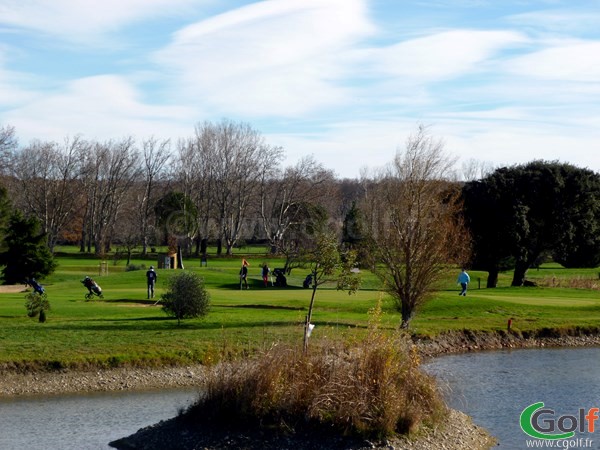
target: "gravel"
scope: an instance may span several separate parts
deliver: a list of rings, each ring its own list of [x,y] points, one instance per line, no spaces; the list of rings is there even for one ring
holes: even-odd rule
[[[205,366],[198,365],[196,366],[156,368],[124,368],[105,370],[20,373],[12,371],[4,371],[0,373],[0,397],[10,397],[38,395],[67,394],[89,392],[118,391],[150,390],[168,388],[196,386],[201,384],[205,377]]]

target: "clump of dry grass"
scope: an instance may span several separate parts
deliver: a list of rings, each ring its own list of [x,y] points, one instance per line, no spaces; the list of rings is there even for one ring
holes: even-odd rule
[[[576,277],[563,278],[557,277],[547,277],[536,280],[537,285],[545,287],[558,287],[575,288],[596,290],[600,290],[600,280],[593,278],[578,276]]]
[[[374,327],[365,339],[354,344],[327,342],[312,346],[307,355],[299,348],[277,345],[252,359],[236,365],[220,365],[209,377],[204,395],[183,414],[191,420],[206,420],[235,426],[240,424],[295,430],[309,426],[323,427],[348,435],[383,438],[416,430],[422,422],[435,422],[445,414],[446,408],[439,395],[433,379],[419,369],[419,359],[414,346],[405,334],[383,332]]]

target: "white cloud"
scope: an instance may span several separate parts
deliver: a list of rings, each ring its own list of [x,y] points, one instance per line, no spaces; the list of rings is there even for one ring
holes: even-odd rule
[[[490,31],[468,30],[462,29],[443,32],[401,42],[385,48],[373,49],[370,53],[373,68],[377,73],[416,79],[422,82],[433,81],[455,77],[474,72],[483,71],[481,64],[485,66],[490,58],[496,55],[498,51],[518,45],[528,41],[522,34],[508,31]]]
[[[22,73],[16,73],[7,69],[5,64],[6,58],[5,54],[7,53],[5,46],[0,45],[0,111],[5,108],[21,104],[30,98],[31,94],[19,87],[19,82],[31,78],[30,75]]]
[[[338,122],[329,124],[325,129],[304,134],[266,134],[267,139],[277,145],[282,145],[286,150],[288,164],[292,164],[302,156],[308,154],[314,155],[316,160],[322,163],[341,177],[358,177],[362,168],[380,168],[391,162],[398,148],[403,148],[408,135],[416,130],[417,122],[409,118],[400,118],[396,120],[373,120]]]
[[[600,12],[586,8],[586,10],[578,10],[574,5],[567,9],[552,9],[533,11],[509,16],[505,18],[511,25],[537,30],[544,33],[549,33],[554,35],[559,34],[575,36],[590,32],[596,33],[598,29],[598,23],[600,20]]]
[[[590,82],[597,83],[600,78],[600,41],[574,41],[556,45],[509,60],[506,65],[508,71],[518,75],[543,80],[557,80]]]
[[[582,128],[583,134],[579,134],[576,128],[565,128],[535,125],[528,123],[519,124],[509,123],[495,123],[493,127],[486,125],[478,124],[469,126],[462,129],[460,125],[453,123],[452,130],[444,130],[448,149],[460,155],[463,160],[471,158],[481,161],[490,161],[496,166],[503,166],[517,164],[523,164],[537,159],[552,161],[568,162],[579,167],[586,167],[596,171],[600,171],[600,154],[594,151],[600,138],[600,132],[591,133]]]
[[[0,4],[0,24],[23,29],[32,30],[59,37],[64,40],[75,42],[89,39],[120,28],[126,24],[159,15],[163,17],[175,13],[180,10],[213,2],[210,0],[106,0],[100,1],[88,0],[4,0]]]
[[[335,84],[345,72],[344,56],[353,44],[374,31],[366,16],[366,8],[363,0],[294,0],[280,1],[268,0],[243,7],[187,27],[176,34],[173,43],[156,55],[156,59],[174,78],[175,83],[188,100],[206,102],[217,111],[225,111],[231,114],[296,115],[341,102],[349,95],[346,89]]]
[[[87,138],[102,140],[127,136],[133,136],[142,139],[151,136],[176,139],[193,133],[193,129],[187,126],[189,117],[194,115],[194,111],[184,107],[163,105],[159,106],[148,105],[139,101],[137,91],[124,79],[113,76],[99,76],[76,80],[70,83],[60,92],[53,94],[40,94],[25,105],[11,111],[7,122],[16,128],[20,139],[28,140],[37,139],[58,141],[69,135],[80,134]]]

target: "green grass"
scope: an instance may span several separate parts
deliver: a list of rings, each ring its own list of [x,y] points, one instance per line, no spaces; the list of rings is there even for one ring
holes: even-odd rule
[[[73,248],[60,248],[57,271],[43,282],[51,305],[46,324],[26,316],[25,293],[0,293],[0,366],[30,368],[173,364],[197,362],[209,363],[224,357],[239,356],[270,346],[275,342],[301,343],[304,323],[311,292],[300,287],[308,270],[296,269],[288,279],[289,289],[263,288],[260,269],[263,262],[268,262],[271,268],[283,266],[283,261],[269,258],[255,251],[244,253],[250,263],[250,290],[240,290],[238,274],[242,256],[209,258],[208,267],[201,267],[198,259],[184,260],[185,268],[202,274],[211,296],[211,309],[205,318],[184,320],[181,326],[146,298],[145,270],[126,271],[125,262],[108,259],[108,275],[98,277],[99,259],[79,254]],[[600,294],[597,290],[566,288],[509,288],[511,273],[501,274],[499,289],[478,289],[479,282],[485,287],[485,274],[474,272],[468,297],[459,297],[456,285],[456,270],[450,270],[435,297],[420,309],[411,323],[412,332],[430,336],[445,331],[466,329],[488,331],[506,329],[507,320],[512,317],[514,330],[529,331],[550,328],[573,329],[577,327],[600,328]],[[363,287],[355,296],[336,290],[333,285],[319,288],[312,321],[317,325],[310,340],[348,339],[366,333],[370,311],[381,296],[377,279],[371,273],[363,273]],[[598,270],[566,270],[554,264],[529,272],[529,279],[553,277],[598,277]],[[94,277],[103,289],[105,298],[100,301],[84,301],[85,289],[79,281],[86,275]],[[383,297],[382,326],[394,330],[401,318],[389,298]],[[164,292],[165,281],[174,271],[158,270],[157,294]],[[130,262],[140,266],[156,265],[156,260],[137,257]]]

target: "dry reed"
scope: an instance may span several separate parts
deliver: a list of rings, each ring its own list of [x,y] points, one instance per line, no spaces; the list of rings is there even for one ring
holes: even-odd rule
[[[246,425],[297,431],[309,427],[318,427],[349,435],[382,438],[414,431],[424,422],[435,423],[447,412],[432,378],[419,369],[419,357],[408,335],[398,332],[386,333],[373,324],[367,337],[355,343],[321,342],[317,345],[313,344],[307,355],[300,349],[277,344],[253,358],[237,364],[223,364],[215,367],[207,382],[205,391],[197,403],[184,412],[183,416],[192,421],[210,421],[231,426]]]

